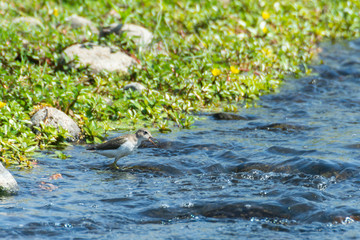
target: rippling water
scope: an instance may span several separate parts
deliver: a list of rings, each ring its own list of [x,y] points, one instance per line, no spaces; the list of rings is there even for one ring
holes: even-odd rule
[[[324,64],[313,68],[320,75],[294,80],[289,79],[278,94],[265,96],[259,103],[263,107],[252,109],[243,109],[239,114],[251,120],[219,121],[210,116],[196,123],[196,128],[157,136],[162,144],[160,149],[148,148],[139,149],[138,153],[118,161],[122,168],[118,171],[108,170],[107,165],[113,160],[87,152],[82,145],[67,148],[65,153],[71,155],[67,160],[59,160],[44,152],[38,156],[39,163],[34,169],[20,171],[11,169],[22,189],[18,195],[1,199],[0,237],[11,239],[17,238],[90,239],[313,239],[356,239],[360,237],[360,171],[360,40],[348,43],[333,45],[324,45],[324,50],[321,54]],[[61,173],[63,178],[49,179],[55,173]]]

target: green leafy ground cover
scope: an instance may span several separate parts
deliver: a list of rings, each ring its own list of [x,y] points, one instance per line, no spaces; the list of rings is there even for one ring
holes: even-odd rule
[[[53,106],[70,115],[82,128],[84,141],[89,143],[101,141],[106,132],[112,130],[136,128],[141,125],[164,132],[176,128],[189,128],[194,121],[192,113],[202,111],[235,111],[240,107],[249,107],[259,96],[275,91],[287,74],[299,75],[311,73],[305,66],[317,55],[317,43],[324,39],[359,38],[359,21],[360,4],[358,0],[341,1],[327,0],[311,1],[307,0],[261,1],[244,0],[238,1],[95,1],[88,0],[76,1],[60,0],[56,1],[8,0],[0,3],[0,159],[7,164],[17,164],[30,167],[32,155],[36,150],[65,145],[66,132],[43,126],[39,134],[33,133],[29,125],[32,114],[44,106]],[[110,46],[134,55],[142,65],[129,70],[129,74],[111,73],[94,74],[87,68],[71,69],[59,61],[62,52],[66,47],[79,42],[90,42]],[[140,52],[132,41],[113,35],[106,39],[100,39],[88,29],[72,29],[65,24],[65,18],[73,14],[83,16],[99,26],[107,26],[113,23],[133,23],[143,26],[154,34],[154,51]],[[43,26],[32,26],[25,24],[14,24],[12,20],[21,16],[37,17]],[[149,89],[141,93],[122,90],[123,86],[132,81],[141,83]]]

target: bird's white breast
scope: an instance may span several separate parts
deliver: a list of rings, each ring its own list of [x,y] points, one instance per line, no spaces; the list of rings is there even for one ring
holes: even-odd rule
[[[125,142],[122,145],[116,149],[98,150],[96,150],[97,153],[110,158],[117,158],[125,156],[131,154],[138,146],[139,145],[135,142],[128,140]]]

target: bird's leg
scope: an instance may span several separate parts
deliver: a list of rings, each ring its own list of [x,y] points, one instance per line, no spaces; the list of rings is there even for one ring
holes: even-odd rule
[[[115,158],[114,162],[111,164],[110,163],[110,168],[116,170],[120,169],[119,168],[117,165],[117,160],[118,162],[119,158]]]
[[[115,162],[113,162],[113,163],[109,165],[111,169],[116,170],[120,169],[119,168]]]

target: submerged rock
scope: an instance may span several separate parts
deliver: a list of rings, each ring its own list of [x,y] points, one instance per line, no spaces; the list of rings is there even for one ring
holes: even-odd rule
[[[312,67],[315,71],[319,73],[319,74],[322,78],[331,79],[335,79],[340,77],[340,75],[333,69],[329,66],[323,64],[321,65],[317,65],[319,66]]]
[[[128,37],[132,38],[135,43],[136,44],[140,47],[147,47],[151,42],[153,38],[153,34],[148,30],[143,27],[133,24],[115,24],[117,23],[110,25],[110,27],[103,28],[100,33],[100,37],[103,37],[107,35],[112,33],[116,34],[121,35],[126,32],[127,37]]]
[[[308,130],[312,129],[312,128],[305,126],[296,125],[284,123],[275,123],[267,125],[257,127],[257,129],[272,131],[297,131]]]
[[[0,163],[0,196],[3,195],[15,194],[18,192],[19,188],[17,183],[15,179],[9,171]]]
[[[216,113],[212,115],[215,118],[213,119],[220,120],[248,120],[248,118],[234,114],[222,112],[218,113]]]
[[[75,60],[77,56],[80,63],[72,67],[79,67],[82,65],[88,65],[94,73],[98,73],[104,70],[109,71],[127,72],[130,66],[137,63],[135,60],[126,54],[121,52],[112,52],[112,49],[110,47],[106,47],[89,44],[77,44],[71,46],[64,50],[63,54],[71,61]]]
[[[139,83],[135,82],[128,84],[125,86],[124,85],[124,90],[127,90],[132,89],[130,90],[141,92],[145,90],[146,88],[146,87]]]
[[[346,148],[355,149],[360,149],[360,143],[355,143],[357,144],[350,144],[345,146]]]
[[[91,21],[85,18],[74,14],[65,19],[66,22],[74,29],[85,27],[89,27],[89,28],[92,32],[97,34],[99,32],[94,23]]]
[[[160,139],[156,138],[156,145],[158,146],[154,146],[154,144],[147,140],[148,141],[142,141],[142,142],[139,147],[140,148],[160,148],[167,149],[171,148],[174,143],[174,142],[169,141],[164,139]],[[178,143],[182,146],[185,146],[180,144],[182,143]]]
[[[80,129],[74,120],[73,120],[63,112],[55,108],[49,107],[45,107],[36,112],[31,119],[32,125],[37,127],[40,126],[40,123],[43,122],[47,125],[51,125],[57,128],[60,126],[64,129],[67,130],[71,137],[66,140],[70,141],[74,141],[78,139],[80,137],[81,131]]]

